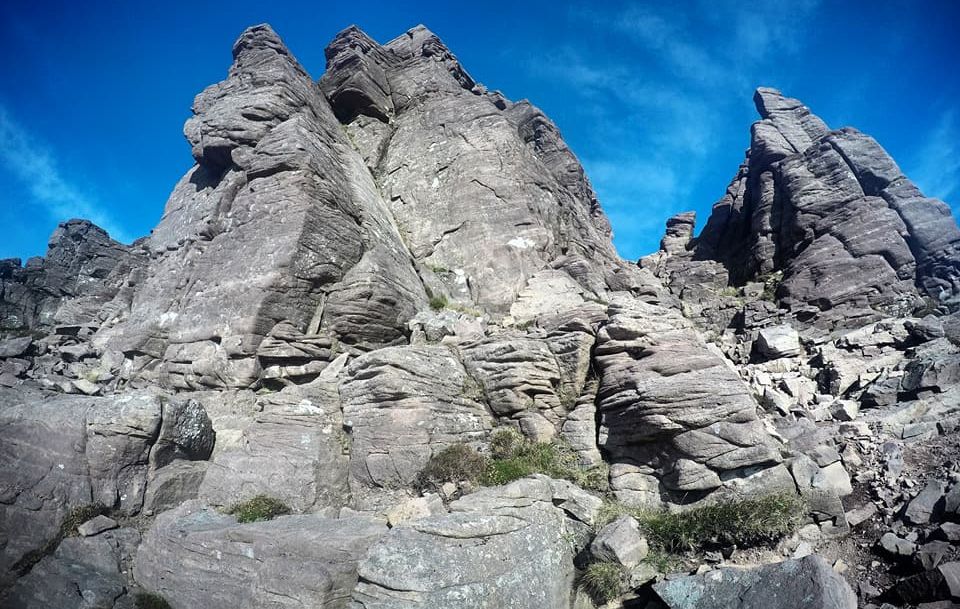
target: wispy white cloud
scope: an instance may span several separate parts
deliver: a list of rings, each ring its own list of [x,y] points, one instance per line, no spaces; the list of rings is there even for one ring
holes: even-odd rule
[[[51,149],[13,119],[5,107],[0,106],[0,167],[22,183],[31,196],[30,203],[46,212],[54,222],[60,222],[73,218],[86,218],[105,229],[115,239],[126,242],[131,240],[127,233],[102,207],[94,197],[69,181],[61,172]]]
[[[926,195],[935,197],[960,206],[960,141],[960,129],[958,129],[956,111],[951,109],[943,112],[914,156],[914,162],[909,175]]]
[[[573,18],[605,31],[618,33],[636,46],[646,51],[667,70],[671,78],[679,78],[692,85],[706,87],[735,87],[754,86],[749,73],[757,64],[778,54],[794,54],[799,48],[809,20],[819,4],[819,0],[770,0],[760,3],[747,3],[737,0],[701,0],[692,6],[688,3],[667,3],[635,4],[619,12],[583,7],[572,9]],[[716,33],[704,40],[703,31]]]
[[[784,59],[801,51],[819,0],[768,0],[762,3],[745,3],[739,0],[694,0],[685,3],[635,2],[614,11],[596,4],[574,6],[567,15],[583,35],[569,40],[549,55],[532,56],[526,64],[531,75],[549,80],[578,98],[580,117],[591,125],[589,143],[581,148],[586,169],[611,220],[620,254],[632,258],[654,247],[667,217],[679,211],[706,207],[723,192],[698,192],[711,165],[708,160],[722,147],[748,144],[749,96],[756,85],[788,85],[765,80]]]

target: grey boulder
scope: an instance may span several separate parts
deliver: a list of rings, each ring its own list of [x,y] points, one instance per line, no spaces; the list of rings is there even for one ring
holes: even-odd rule
[[[570,605],[576,540],[584,537],[586,523],[572,514],[578,512],[586,519],[599,508],[600,500],[584,513],[578,509],[592,502],[571,496],[569,484],[538,477],[518,480],[504,487],[487,488],[450,504],[450,514],[424,518],[397,526],[370,548],[359,568],[360,581],[352,594],[351,609],[382,609],[454,607],[493,609],[504,607],[566,607]]]
[[[820,556],[813,554],[802,558],[748,569],[732,568],[719,568],[700,575],[679,577],[654,584],[653,589],[668,609],[767,609],[774,607],[781,609],[856,609],[857,603],[856,596],[844,579]]]
[[[134,577],[141,586],[164,597],[174,609],[190,609],[201,606],[213,609],[244,607],[263,609],[336,609],[344,606],[357,580],[357,562],[369,546],[387,532],[384,525],[362,517],[334,519],[314,514],[285,516],[268,521],[240,524],[231,516],[225,515],[196,501],[188,501],[158,517],[145,535],[134,562]]]

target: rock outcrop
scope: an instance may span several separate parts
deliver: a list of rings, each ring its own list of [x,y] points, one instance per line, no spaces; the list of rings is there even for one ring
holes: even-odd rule
[[[19,259],[0,260],[0,330],[6,331],[51,329],[57,325],[81,324],[102,321],[111,310],[108,304],[121,290],[127,276],[142,264],[142,257],[132,248],[112,240],[104,230],[88,221],[74,219],[61,223],[50,238],[46,257],[32,258],[22,267]]]
[[[319,83],[380,187],[426,286],[460,303],[494,313],[505,313],[530,278],[548,265],[563,269],[595,294],[621,282],[612,276],[622,267],[609,241],[610,227],[577,160],[563,142],[555,125],[527,101],[514,103],[476,83],[440,40],[420,25],[381,47],[354,27],[343,31],[327,48],[328,69]]]
[[[88,222],[72,220],[57,228],[45,259],[0,262],[0,606],[129,608],[165,599],[173,609],[208,607],[371,609],[454,607],[591,609],[609,598],[645,607],[854,607],[847,575],[865,602],[889,599],[943,600],[953,594],[960,513],[960,446],[954,446],[960,422],[960,233],[943,202],[924,198],[874,140],[851,129],[833,131],[797,101],[760,88],[748,157],[698,237],[691,212],[670,218],[660,251],[634,265],[616,256],[608,223],[584,171],[553,123],[528,101],[513,102],[477,83],[438,37],[420,25],[383,45],[351,26],[326,48],[327,71],[315,82],[267,24],[241,33],[226,79],[199,93],[183,130],[196,163],[174,188],[157,228],[127,247]],[[702,527],[704,539],[690,539],[681,513],[704,508]],[[857,529],[878,539],[876,557],[844,537]],[[663,553],[676,550],[679,575],[665,576]]]
[[[960,232],[945,202],[925,197],[874,139],[850,127],[832,131],[801,102],[768,88],[758,88],[754,99],[762,120],[753,124],[747,157],[724,195],[716,204],[700,236],[684,243],[674,233],[690,235],[690,231],[677,228],[690,222],[689,216],[679,216],[669,222],[662,252],[689,261],[717,261],[725,265],[732,286],[777,277],[771,296],[798,321],[829,329],[857,327],[886,315],[901,315],[932,306],[954,311],[960,304]],[[683,274],[680,268],[663,274]]]

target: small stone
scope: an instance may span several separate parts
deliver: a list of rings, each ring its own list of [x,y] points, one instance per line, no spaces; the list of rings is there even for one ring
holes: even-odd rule
[[[880,596],[881,592],[878,588],[868,581],[861,581],[858,585],[859,591],[861,596],[865,598],[874,598]]]
[[[952,523],[942,523],[934,533],[935,536],[941,539],[952,542],[960,541],[960,524]]]
[[[649,549],[646,539],[640,534],[639,525],[635,519],[628,515],[624,515],[603,527],[591,544],[590,549],[592,554],[599,560],[614,561],[628,568],[632,568],[639,564],[648,555]]]
[[[852,443],[848,443],[840,454],[842,461],[846,467],[859,467],[863,463],[861,455],[853,445]]]
[[[879,544],[882,549],[892,556],[899,557],[906,557],[910,556],[915,552],[916,548],[915,544],[899,537],[891,532],[887,532],[879,539]]]
[[[118,524],[115,520],[103,515],[99,515],[85,522],[77,527],[78,533],[84,537],[88,537],[96,535],[105,531],[117,528]]]
[[[657,578],[660,574],[655,567],[645,562],[642,562],[630,570],[628,577],[630,588],[635,589]],[[705,567],[706,565],[701,565]]]
[[[760,354],[770,359],[776,359],[786,357],[794,357],[800,355],[802,350],[798,332],[787,324],[765,328],[760,330],[755,346]]]
[[[453,498],[456,494],[458,489],[456,484],[452,482],[444,482],[439,489],[441,494],[444,498],[449,499]]]
[[[438,496],[433,494],[423,496],[410,499],[394,506],[385,512],[388,524],[392,527],[404,522],[414,521],[428,516],[442,514],[447,512]]]
[[[934,480],[929,482],[913,500],[909,504],[904,514],[904,520],[909,523],[917,525],[928,524],[936,513],[942,511],[942,501],[945,491],[944,484],[938,480]]]
[[[859,405],[855,402],[851,400],[839,400],[831,404],[830,411],[834,419],[846,422],[854,421],[857,417],[859,413]]]
[[[872,433],[868,424],[862,421],[856,421],[841,423],[839,430],[843,435],[864,436],[871,436]]]
[[[810,410],[809,414],[813,419],[814,421],[819,422],[829,421],[833,419],[833,416],[831,412],[829,407],[825,406],[821,406]]]
[[[817,542],[823,537],[819,526],[815,524],[809,524],[800,528],[798,532],[800,539],[810,542]]]
[[[960,484],[954,484],[945,496],[944,512],[948,514],[957,514],[960,509]]]
[[[100,386],[92,382],[85,379],[75,379],[70,382],[77,392],[89,395],[97,395],[101,390]]]
[[[937,567],[945,556],[951,549],[951,545],[945,541],[933,541],[922,545],[917,549],[916,556],[921,566],[925,570],[929,570]]]
[[[855,527],[870,519],[877,513],[878,509],[876,505],[872,503],[868,503],[858,508],[852,510],[846,513],[847,522],[851,527]]]
[[[902,430],[901,437],[906,440],[915,441],[934,437],[938,435],[939,429],[936,422],[918,422],[905,425]]]
[[[941,564],[937,568],[943,576],[953,599],[960,599],[960,562],[952,562]]]
[[[792,559],[798,559],[809,555],[813,553],[814,549],[810,543],[806,541],[802,541],[797,547],[792,554]]]
[[[842,497],[847,495],[852,494],[853,490],[849,475],[841,463],[837,461],[827,466],[822,468],[814,475],[812,483],[813,488],[832,490]]]
[[[0,341],[0,358],[18,357],[23,354],[29,349],[33,342],[32,337],[24,336]]]
[[[64,346],[59,349],[59,353],[63,360],[67,362],[78,362],[87,357],[95,355],[89,345],[83,343]]]
[[[818,445],[807,453],[820,467],[825,467],[840,460],[841,458],[839,453],[832,447],[825,445]]]

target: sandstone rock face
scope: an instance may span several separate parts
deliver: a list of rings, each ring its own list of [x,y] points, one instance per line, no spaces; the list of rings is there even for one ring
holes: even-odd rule
[[[403,341],[406,322],[426,297],[374,181],[348,140],[320,91],[267,25],[248,29],[234,47],[234,63],[226,80],[203,91],[194,102],[194,116],[184,127],[197,164],[174,189],[160,223],[145,244],[152,256],[140,288],[111,327],[103,330],[97,342],[139,357],[138,365],[151,367],[142,373],[163,385],[179,388],[247,386],[257,380],[261,366],[256,356],[258,346],[278,322],[288,322],[305,335],[322,334],[367,348]]]
[[[353,479],[368,484],[390,487],[410,484],[434,452],[456,442],[474,442],[484,439],[492,426],[493,418],[477,400],[480,396],[476,382],[468,376],[462,364],[448,348],[437,346],[395,347],[378,350],[357,358],[347,369],[340,390],[343,401],[343,422],[351,431],[350,469]]]
[[[315,515],[284,516],[271,521],[240,524],[231,516],[223,515],[193,500],[159,516],[144,537],[136,558],[134,573],[139,584],[165,597],[174,609],[203,606],[213,608],[256,607],[313,608],[334,609],[343,607],[357,580],[357,562],[369,546],[385,533],[385,526],[363,518],[333,519]]]
[[[279,393],[262,395],[256,402],[259,409],[235,446],[226,448],[215,455],[205,473],[196,494],[209,505],[227,507],[259,495],[266,495],[280,500],[297,512],[306,512],[328,507],[342,507],[348,496],[348,456],[345,452],[345,440],[337,386],[329,381],[319,380],[307,385],[289,387]]]
[[[498,93],[490,93],[472,79],[442,42],[426,28],[419,26],[382,46],[354,28],[343,31],[327,48],[328,68],[320,84],[383,190],[384,196],[425,282],[459,302],[494,312],[505,312],[530,278],[548,264],[565,271],[594,293],[606,289],[614,271],[622,267],[609,242],[610,227],[578,162],[560,137],[556,126],[529,102],[511,103]],[[511,167],[509,176],[501,168]]]
[[[4,607],[12,609],[31,609],[37,607],[53,607],[67,609],[85,609],[95,607],[118,609],[131,606],[127,593],[128,578],[125,574],[131,566],[136,547],[140,540],[140,534],[134,529],[119,529],[99,534],[95,537],[69,538],[63,541],[52,555],[45,557],[24,577],[17,581],[16,585],[0,597]]]
[[[405,343],[409,335],[408,322],[434,294],[498,317],[507,314],[518,295],[538,273],[550,270],[595,296],[613,288],[656,292],[656,282],[620,260],[611,246],[609,225],[580,166],[549,119],[526,101],[514,104],[476,84],[436,36],[420,26],[382,47],[354,27],[342,32],[327,49],[328,68],[318,88],[268,25],[248,29],[235,44],[229,77],[198,95],[184,130],[197,163],[173,190],[160,223],[142,245],[150,261],[127,280],[130,287],[110,302],[109,317],[93,343],[99,348],[123,352],[131,362],[125,375],[176,389],[247,387],[269,379],[315,376],[343,345],[364,350]]]

